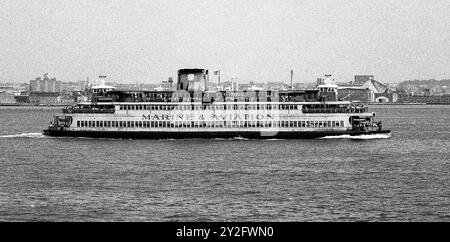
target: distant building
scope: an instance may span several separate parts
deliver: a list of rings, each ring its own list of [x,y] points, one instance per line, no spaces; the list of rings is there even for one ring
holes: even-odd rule
[[[375,93],[385,93],[388,89],[387,85],[381,83],[373,79],[370,79],[361,85],[361,87],[365,87],[370,89],[371,90]]]
[[[83,92],[85,92],[87,90],[88,86],[88,81],[86,80],[79,80],[77,83],[77,87],[78,91]]]
[[[13,93],[5,92],[0,92],[0,104],[5,104],[16,103],[15,95]]]
[[[1,83],[0,86],[0,93],[2,92],[9,93],[13,93],[14,91],[14,87],[12,85],[8,84]]]
[[[375,98],[374,94],[370,89],[362,87],[339,87],[338,90],[338,96],[340,100],[345,101],[358,101],[364,103],[374,102]]]
[[[384,93],[375,93],[375,98],[374,102],[381,103],[388,102],[392,102],[394,103],[398,101],[398,97],[397,93],[393,92],[388,92]]]
[[[35,104],[56,104],[60,103],[59,93],[55,92],[30,92],[29,98],[29,102]]]
[[[396,93],[395,92],[391,92],[388,86],[373,79],[370,79],[361,86],[367,88],[370,90],[374,93],[374,99],[372,102],[384,103],[385,102],[397,102],[398,98]]]
[[[374,79],[374,75],[355,75],[354,78],[354,85],[362,85],[367,82],[367,81],[372,80]]]
[[[48,77],[48,73],[47,73],[42,77],[44,78],[38,77],[34,80],[30,80],[30,92],[46,92],[55,93],[53,92],[60,93],[61,91],[61,81],[57,81],[56,78],[50,78]]]
[[[397,94],[392,93],[387,85],[375,80],[373,75],[355,75],[355,79],[354,82],[348,83],[339,83],[339,96],[342,100],[346,100],[359,101],[366,103],[373,102],[397,102]]]

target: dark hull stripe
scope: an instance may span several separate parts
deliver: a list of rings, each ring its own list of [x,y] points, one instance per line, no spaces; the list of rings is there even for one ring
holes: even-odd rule
[[[390,130],[372,131],[363,132],[361,131],[344,131],[340,132],[332,131],[320,131],[308,132],[304,131],[274,132],[262,133],[258,131],[222,132],[160,132],[148,131],[144,132],[138,131],[123,131],[119,132],[101,131],[71,131],[49,130],[45,130],[44,135],[60,137],[82,137],[105,138],[115,138],[148,139],[173,139],[196,138],[234,138],[238,137],[254,139],[311,139],[329,136],[350,135],[352,136],[374,134],[385,134],[390,133]]]

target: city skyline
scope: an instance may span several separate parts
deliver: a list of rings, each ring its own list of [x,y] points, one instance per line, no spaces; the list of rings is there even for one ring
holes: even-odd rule
[[[92,82],[100,75],[107,75],[109,80],[127,83],[159,83],[171,76],[175,78],[177,70],[183,68],[205,68],[211,71],[220,70],[222,80],[238,77],[240,81],[248,82],[289,81],[290,69],[294,69],[294,82],[311,82],[326,73],[333,74],[337,81],[349,82],[356,74],[370,74],[382,82],[396,82],[415,79],[445,79],[450,77],[450,48],[448,44],[450,40],[450,4],[446,1],[420,1],[285,1],[281,3],[273,1],[247,1],[231,2],[209,1],[35,1],[6,1],[0,12],[0,47],[3,53],[0,62],[1,82],[27,82],[47,72],[61,81],[76,81],[89,76]]]
[[[315,85],[326,76],[330,75],[334,82],[341,85],[348,84],[357,83],[356,78],[359,77],[370,77],[374,80],[386,84],[393,85],[397,85],[408,82],[413,82],[420,81],[418,82],[439,81],[449,81],[450,78],[437,79],[433,78],[427,79],[410,79],[402,80],[395,82],[383,82],[376,78],[376,75],[354,75],[351,80],[336,80],[333,75],[329,74],[325,74],[321,76],[318,75],[315,80],[308,80],[304,81],[300,80],[293,80],[292,83],[296,85]],[[81,82],[94,85],[104,82],[110,85],[114,84],[119,85],[146,85],[159,86],[168,83],[168,79],[164,80],[154,81],[128,82],[124,82],[120,80],[114,80],[108,79],[106,75],[101,75],[96,78],[92,78],[88,76],[83,79],[81,78],[73,78],[69,80],[57,80],[59,82],[66,84],[76,84]],[[281,80],[251,81],[241,80],[238,78],[231,77],[230,79],[226,80],[221,79],[219,84],[217,76],[210,74],[212,76],[207,82],[215,85],[229,83],[236,83],[240,85],[257,84],[281,83],[288,85],[291,83],[290,80]],[[4,86],[7,85],[29,85],[29,83],[43,78],[50,73],[46,73],[42,75],[38,75],[33,79],[26,81],[16,81],[18,82],[0,80],[0,85]],[[52,77],[51,79],[56,81],[56,77]],[[175,78],[175,82],[177,82],[177,78]]]

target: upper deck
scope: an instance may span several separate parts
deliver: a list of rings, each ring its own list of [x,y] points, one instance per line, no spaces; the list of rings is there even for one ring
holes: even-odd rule
[[[255,110],[298,110],[304,113],[364,113],[368,112],[368,108],[362,104],[345,101],[339,102],[230,102],[198,103],[183,102],[175,103],[141,102],[139,103],[135,102],[79,103],[78,105],[64,108],[62,113],[81,113],[104,114],[110,113],[112,114],[119,110],[130,111],[150,110],[152,111],[193,110],[222,110],[226,111]]]
[[[120,110],[220,110],[299,110],[303,113],[363,113],[368,111],[366,106],[360,103],[354,103],[346,101],[338,101],[336,89],[331,88],[321,88],[309,90],[284,90],[228,91],[170,90],[172,91],[109,91],[104,93],[100,92],[95,94],[92,98],[92,102],[88,103],[81,103],[74,107],[63,110],[64,113],[114,113]]]
[[[159,102],[169,103],[190,102],[214,103],[215,102],[263,102],[267,101],[272,102],[314,102],[319,100],[319,90],[305,90],[275,91],[272,90],[264,91],[197,91],[176,90],[172,91],[111,91],[104,93],[100,93],[92,98],[93,102]],[[334,99],[329,101],[336,101]]]

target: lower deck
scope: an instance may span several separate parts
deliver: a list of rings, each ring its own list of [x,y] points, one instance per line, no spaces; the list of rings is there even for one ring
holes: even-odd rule
[[[360,130],[326,131],[273,131],[269,130],[255,131],[207,131],[185,131],[181,132],[159,131],[90,131],[76,131],[60,129],[48,129],[43,131],[45,135],[60,137],[81,137],[104,138],[142,139],[174,139],[197,138],[234,138],[265,139],[311,139],[329,136],[349,135],[354,136],[358,135],[379,134],[385,134],[390,133],[390,130]]]

